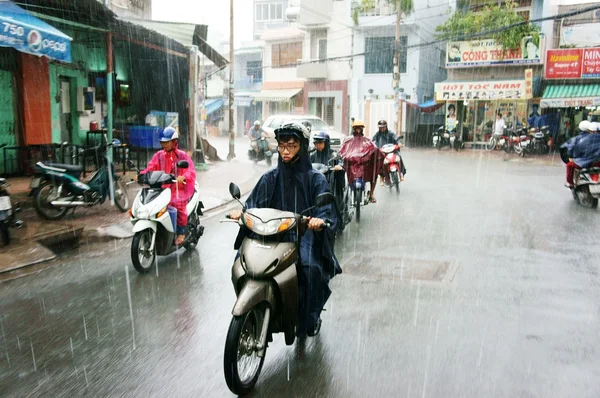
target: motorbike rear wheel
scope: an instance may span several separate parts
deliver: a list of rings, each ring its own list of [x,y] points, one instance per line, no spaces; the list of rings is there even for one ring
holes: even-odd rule
[[[194,250],[199,240],[200,236],[198,236],[197,228],[200,227],[200,222],[199,222],[197,213],[194,212],[190,217],[190,219],[188,222],[188,228],[190,235],[188,241],[184,245],[184,247],[187,251]]]
[[[599,202],[598,198],[594,198],[591,194],[589,190],[589,186],[586,185],[575,188],[574,195],[577,202],[581,205],[585,207],[594,209],[598,207]]]
[[[43,218],[49,220],[58,220],[64,217],[68,211],[68,207],[59,207],[53,206],[50,202],[61,197],[55,192],[59,189],[50,181],[44,181],[37,189],[34,196],[34,206],[38,215]]]
[[[225,343],[224,360],[224,373],[227,384],[232,393],[243,396],[249,393],[254,387],[260,374],[266,354],[266,347],[264,356],[259,357],[256,347],[259,343],[262,323],[259,319],[264,319],[263,309],[259,307],[255,307],[245,314],[240,316],[234,316],[231,321]]]
[[[146,229],[142,231],[136,232],[132,240],[131,253],[132,262],[135,269],[140,273],[144,274],[150,272],[156,260],[156,249],[150,250],[152,239],[152,235],[155,232],[150,229]]]

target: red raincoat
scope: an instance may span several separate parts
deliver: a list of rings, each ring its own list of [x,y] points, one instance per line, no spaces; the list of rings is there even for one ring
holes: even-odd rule
[[[344,141],[339,152],[344,161],[344,164],[349,183],[353,182],[356,178],[362,178],[366,182],[375,183],[383,165],[384,155],[375,145],[372,140],[361,135],[357,135]]]
[[[186,205],[190,198],[194,192],[194,187],[196,179],[196,171],[193,163],[191,159],[184,151],[179,150],[176,145],[173,150],[169,152],[162,150],[156,153],[151,160],[146,168],[140,174],[144,174],[150,171],[162,171],[166,173],[171,173],[178,177],[184,176],[187,184],[179,183],[174,183],[170,186],[172,194],[170,205],[177,209],[177,225],[183,227],[187,225],[187,216]],[[176,163],[181,160],[186,160],[189,164],[189,168],[185,169],[177,169]]]

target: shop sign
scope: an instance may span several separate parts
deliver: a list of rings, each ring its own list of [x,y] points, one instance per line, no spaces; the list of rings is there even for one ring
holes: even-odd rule
[[[533,98],[533,70],[531,69],[526,69],[525,72],[525,99],[529,99]]]
[[[596,97],[587,97],[583,98],[576,98],[554,99],[541,99],[541,108],[560,108],[583,107],[587,107],[600,106],[600,98]]]
[[[591,78],[596,78],[600,77],[600,48],[575,49],[564,49],[550,50],[547,52],[545,73],[545,79],[568,79]]]
[[[505,49],[493,39],[474,41],[447,42],[447,53],[446,68],[458,68],[482,66],[503,65],[508,65],[541,64],[544,45],[544,38],[540,37],[539,47],[535,44],[531,36],[527,36],[522,41],[520,48],[510,49]]]
[[[525,99],[525,91],[526,87],[525,80],[510,80],[506,81],[492,81],[470,82],[444,82],[435,84],[435,91],[436,101],[442,101],[473,100],[477,99],[482,100],[507,99]]]
[[[234,103],[236,106],[243,107],[247,107],[251,106],[252,102],[252,98],[248,97],[235,97]]]
[[[583,50],[583,55],[582,78],[596,78],[600,77],[600,48],[587,48]]]

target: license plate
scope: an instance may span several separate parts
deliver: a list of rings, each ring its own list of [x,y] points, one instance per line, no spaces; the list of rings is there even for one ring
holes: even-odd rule
[[[0,211],[4,211],[9,210],[12,208],[10,198],[7,196],[4,196],[0,197]]]
[[[31,189],[35,189],[39,187],[41,179],[39,178],[33,178],[30,182],[30,187]]]
[[[596,184],[594,185],[590,184],[589,187],[590,193],[593,194],[600,194],[600,184]]]

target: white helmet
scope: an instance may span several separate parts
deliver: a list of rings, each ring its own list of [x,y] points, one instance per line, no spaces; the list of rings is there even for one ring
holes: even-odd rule
[[[254,122],[254,126],[260,126],[261,124],[259,120],[257,120]]]
[[[590,125],[590,131],[600,132],[600,123],[598,122],[591,122]]]
[[[591,127],[591,123],[589,121],[585,120],[580,122],[578,127],[580,131],[585,132],[589,131]]]

